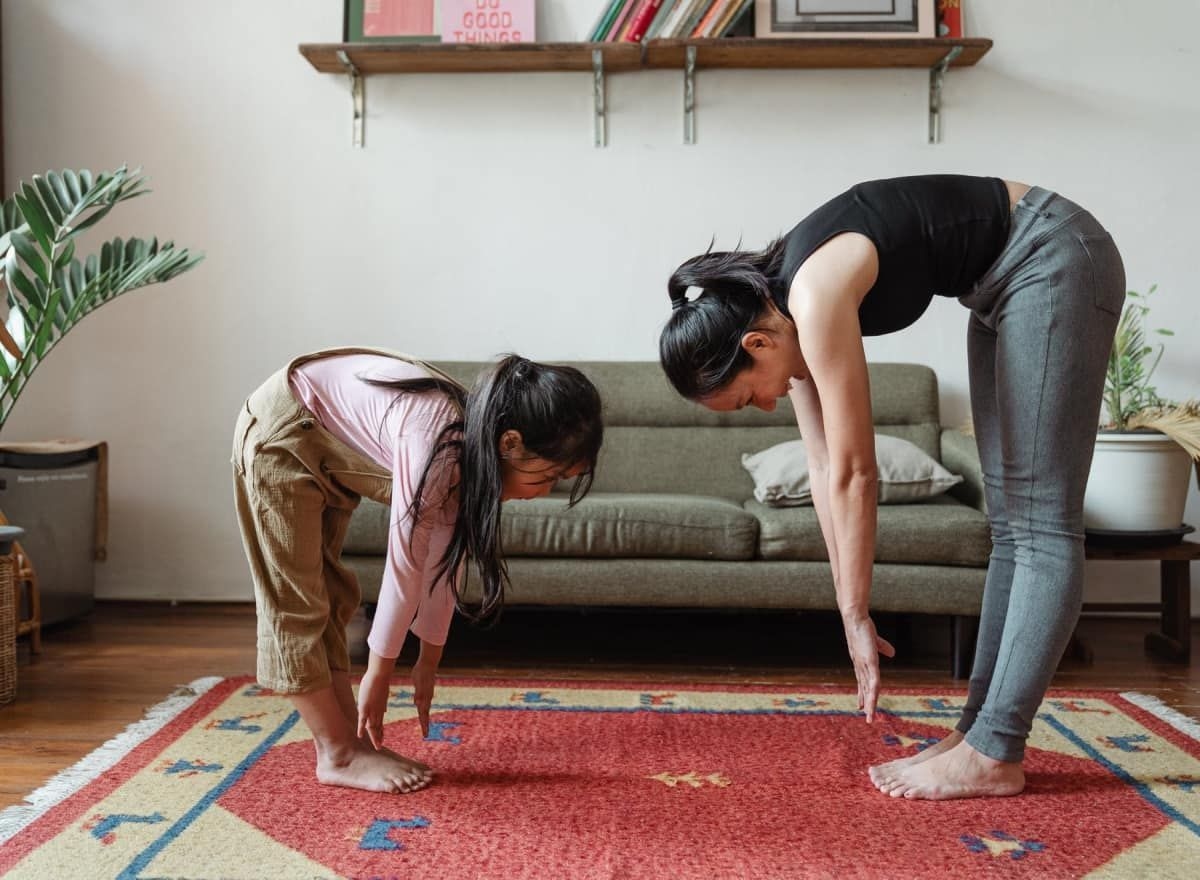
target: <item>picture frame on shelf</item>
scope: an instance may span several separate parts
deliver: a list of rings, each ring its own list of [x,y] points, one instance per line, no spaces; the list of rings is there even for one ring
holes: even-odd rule
[[[934,38],[936,34],[936,0],[755,0],[756,37],[787,38]]]
[[[344,41],[351,43],[437,43],[441,41],[438,29],[438,0],[344,0]]]

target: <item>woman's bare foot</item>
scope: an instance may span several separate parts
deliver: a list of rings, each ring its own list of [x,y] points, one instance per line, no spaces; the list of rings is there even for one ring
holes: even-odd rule
[[[879,786],[880,790],[894,797],[938,800],[960,798],[1007,796],[1019,794],[1024,788],[1025,778],[1022,766],[1019,762],[1001,762],[983,755],[963,741],[933,758],[901,768],[891,781]]]
[[[882,764],[870,767],[868,772],[874,785],[882,791],[885,785],[894,782],[898,775],[904,768],[927,761],[949,750],[962,741],[964,736],[961,732],[954,730],[936,743],[912,755]]]
[[[317,778],[321,783],[379,792],[396,793],[410,793],[426,787],[432,780],[432,772],[429,767],[417,761],[405,758],[387,749],[377,751],[357,740],[352,748],[344,750],[318,751]]]

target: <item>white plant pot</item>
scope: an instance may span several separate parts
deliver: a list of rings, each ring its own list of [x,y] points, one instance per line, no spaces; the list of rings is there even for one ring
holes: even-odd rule
[[[1120,531],[1154,531],[1180,528],[1182,522],[1190,480],[1191,460],[1185,451],[1166,435],[1155,432],[1098,433],[1084,504],[1085,527],[1090,529]]]

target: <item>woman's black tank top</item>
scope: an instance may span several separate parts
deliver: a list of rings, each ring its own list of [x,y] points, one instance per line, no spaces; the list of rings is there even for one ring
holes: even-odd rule
[[[878,278],[861,303],[859,316],[862,335],[881,335],[905,328],[920,317],[935,295],[954,297],[963,296],[997,259],[1006,244],[1010,221],[1009,191],[1002,179],[951,175],[928,175],[862,182],[815,210],[786,235],[780,274],[772,280],[772,295],[785,314],[789,288],[798,269],[816,249],[838,233],[857,231],[873,241],[878,253]]]

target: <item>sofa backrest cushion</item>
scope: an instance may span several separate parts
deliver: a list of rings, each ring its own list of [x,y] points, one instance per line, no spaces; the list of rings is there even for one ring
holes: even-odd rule
[[[741,456],[799,436],[790,400],[783,398],[772,414],[753,409],[724,413],[713,412],[680,397],[668,383],[658,362],[569,362],[586,373],[598,387],[604,403],[605,439],[594,486],[595,491],[689,493],[743,500],[752,496],[754,484],[741,465]],[[877,432],[905,438],[939,461],[939,413],[936,374],[929,367],[915,364],[875,363],[869,365],[873,416]],[[438,360],[435,364],[468,385],[487,363]]]

